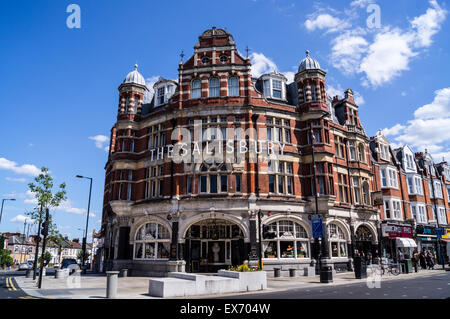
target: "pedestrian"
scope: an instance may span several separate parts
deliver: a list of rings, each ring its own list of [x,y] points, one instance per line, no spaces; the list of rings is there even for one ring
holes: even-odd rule
[[[431,253],[427,251],[426,254],[426,261],[428,269],[434,269],[434,264],[432,259],[432,255]]]
[[[426,261],[424,252],[422,251],[419,255],[419,259],[420,265],[422,269],[426,269],[427,268],[426,265]]]
[[[419,256],[417,250],[415,249],[413,253],[412,260],[413,266],[415,270],[415,272],[418,272],[418,270]]]
[[[372,261],[372,253],[370,252],[368,252],[367,257],[367,264],[370,265],[371,265]]]
[[[399,262],[403,261],[404,257],[403,259],[403,254],[399,248],[398,251],[398,255],[397,253]]]

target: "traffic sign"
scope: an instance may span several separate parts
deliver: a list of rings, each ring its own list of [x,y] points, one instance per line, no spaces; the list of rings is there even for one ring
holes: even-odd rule
[[[323,236],[323,229],[322,220],[321,216],[317,215],[313,215],[311,219],[312,221],[313,238],[322,238]]]

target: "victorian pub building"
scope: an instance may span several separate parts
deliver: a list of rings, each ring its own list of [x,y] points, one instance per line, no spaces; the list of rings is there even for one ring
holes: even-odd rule
[[[225,30],[213,27],[200,35],[192,56],[178,65],[178,81],[161,79],[155,84],[152,100],[144,102],[144,96],[148,90],[143,76],[135,69],[128,74],[120,86],[116,123],[112,126],[108,160],[105,167],[106,171],[101,233],[103,240],[100,259],[104,260],[104,270],[127,268],[135,275],[163,276],[172,271],[209,272],[232,265],[238,265],[249,259],[262,257],[264,271],[274,267],[303,269],[317,259],[320,250],[325,262],[338,270],[351,269],[351,259],[357,251],[378,255],[380,250],[382,200],[379,164],[374,158],[369,139],[361,123],[352,90],[348,89],[342,99],[328,96],[325,89],[326,74],[308,52],[300,64],[293,83],[289,83],[285,76],[277,71],[252,79],[250,58],[239,55],[233,36]],[[194,133],[195,125],[200,123],[202,128],[201,146],[219,136],[235,145],[235,154],[240,141],[270,141],[284,147],[275,160],[257,154],[255,159],[247,152],[243,158],[234,154],[231,161],[176,162],[168,156],[173,145],[182,139],[181,131]],[[314,239],[311,218],[317,211],[322,217],[324,234],[320,249]],[[243,136],[235,133],[239,130],[254,132]]]

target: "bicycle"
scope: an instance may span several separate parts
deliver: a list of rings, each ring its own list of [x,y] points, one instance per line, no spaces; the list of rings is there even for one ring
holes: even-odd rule
[[[399,265],[397,264],[382,264],[381,267],[381,271],[382,271],[381,275],[384,275],[386,271],[386,267],[387,268],[387,272],[390,273],[395,276],[399,275],[400,273]]]

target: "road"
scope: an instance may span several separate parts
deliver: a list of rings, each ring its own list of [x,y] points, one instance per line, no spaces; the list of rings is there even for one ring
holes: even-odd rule
[[[17,283],[14,278],[20,276],[25,276],[26,271],[22,270],[23,271],[14,271],[0,272],[0,299],[38,299],[28,295],[19,287],[18,287]],[[52,276],[54,273],[54,269],[47,269],[47,275]],[[45,281],[45,276],[44,279]]]
[[[342,285],[328,286],[309,288],[297,288],[284,291],[261,293],[251,293],[233,296],[228,296],[223,298],[230,299],[325,299],[450,299],[450,272],[445,273],[400,280],[393,280],[381,282],[381,288],[368,288],[366,282]]]

